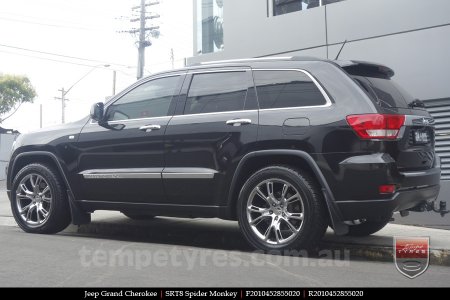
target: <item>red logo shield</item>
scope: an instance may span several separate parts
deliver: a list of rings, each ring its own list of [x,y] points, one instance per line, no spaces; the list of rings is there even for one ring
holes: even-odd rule
[[[429,263],[429,237],[394,237],[394,252],[395,250],[394,260],[398,271],[407,277],[412,279],[422,274],[427,270]]]

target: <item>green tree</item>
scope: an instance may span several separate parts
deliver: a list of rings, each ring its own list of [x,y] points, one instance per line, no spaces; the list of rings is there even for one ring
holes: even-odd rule
[[[0,74],[0,116],[12,111],[12,113],[5,117],[0,119],[0,123],[12,116],[19,108],[22,103],[28,102],[32,103],[36,96],[36,92],[29,79],[25,76],[5,75]]]

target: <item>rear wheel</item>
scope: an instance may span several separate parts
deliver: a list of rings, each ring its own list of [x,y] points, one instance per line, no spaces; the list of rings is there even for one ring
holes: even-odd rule
[[[367,236],[375,233],[381,230],[382,229],[390,222],[391,216],[376,220],[357,220],[349,222],[345,222],[349,225],[349,231],[346,235],[353,236]]]
[[[274,250],[307,249],[313,248],[323,236],[328,224],[328,219],[320,191],[312,178],[304,172],[297,171],[288,167],[278,166],[271,166],[258,171],[248,179],[241,190],[238,202],[238,218],[241,231],[250,244],[256,248],[268,251]]]
[[[18,225],[25,231],[31,233],[56,233],[66,228],[71,222],[70,210],[63,182],[57,172],[49,166],[37,163],[28,165],[21,169],[15,177],[12,184],[11,195],[11,207],[13,215]]]

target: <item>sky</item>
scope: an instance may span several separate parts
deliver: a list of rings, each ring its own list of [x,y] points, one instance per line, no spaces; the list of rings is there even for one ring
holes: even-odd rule
[[[54,98],[61,96],[60,89],[73,87],[67,95],[66,110],[66,122],[78,120],[89,114],[90,105],[102,101],[112,95],[113,81],[113,70],[117,70],[116,93],[136,81],[137,51],[134,37],[127,33],[118,32],[138,27],[138,23],[131,23],[129,18],[136,18],[137,14],[132,11],[131,7],[139,5],[140,0],[0,0],[0,73],[5,74],[25,75],[29,78],[38,95],[32,104],[23,104],[14,115],[0,124],[1,127],[16,129],[23,133],[40,129],[40,105],[42,104],[43,117],[42,122],[44,127],[61,124],[61,101]],[[149,20],[147,25],[159,25],[161,34],[158,39],[152,39],[153,45],[146,49],[146,58],[145,75],[172,68],[170,49],[174,49],[174,67],[183,67],[185,57],[192,56],[193,25],[192,0],[159,0],[160,4],[148,7],[161,16],[158,20]],[[85,74],[89,74],[77,83]]]

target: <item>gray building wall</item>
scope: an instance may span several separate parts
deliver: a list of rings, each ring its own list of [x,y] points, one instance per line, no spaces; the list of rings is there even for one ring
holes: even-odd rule
[[[450,84],[449,80],[450,60],[450,0],[348,0],[324,6],[273,17],[268,9],[270,0],[225,0],[224,5],[224,50],[220,52],[197,55],[188,59],[188,64],[206,61],[252,57],[300,55],[334,59],[346,39],[347,43],[340,55],[340,59],[366,60],[384,64],[394,69],[396,73],[395,80],[408,90],[416,97],[429,103],[433,103],[442,98],[438,112],[444,110],[448,103],[449,109],[436,119],[438,132],[450,132]],[[448,157],[449,163],[444,165],[443,172],[445,178],[450,178],[450,136],[439,138],[437,150],[441,157]],[[450,194],[450,181],[443,181],[441,196],[442,200],[446,200]],[[194,0],[194,26],[196,26],[196,4]],[[196,40],[195,36],[193,45],[197,45]],[[198,32],[194,28],[194,35]]]

